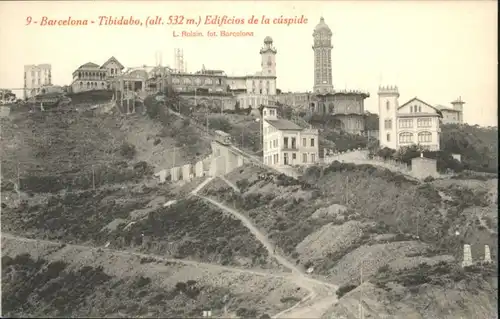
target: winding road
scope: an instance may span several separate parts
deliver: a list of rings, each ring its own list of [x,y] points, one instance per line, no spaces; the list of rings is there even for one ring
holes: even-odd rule
[[[307,290],[309,294],[293,306],[273,316],[273,318],[320,318],[325,311],[334,304],[337,300],[335,292],[338,287],[330,283],[309,277],[301,271],[298,267],[276,252],[275,248],[264,234],[245,216],[236,210],[225,205],[213,199],[199,195],[198,192],[211,182],[214,178],[210,177],[204,181],[190,193],[190,196],[196,196],[232,215],[243,223],[243,224],[265,248],[268,252],[269,256],[274,257],[278,263],[291,271],[291,273],[253,270],[212,264],[181,259],[166,258],[158,255],[140,253],[129,251],[117,250],[110,248],[96,247],[84,245],[72,244],[67,244],[63,242],[28,238],[2,232],[2,239],[9,239],[21,242],[32,243],[43,243],[51,245],[64,245],[82,250],[99,251],[111,253],[120,256],[135,256],[141,258],[152,258],[158,261],[178,263],[212,269],[234,272],[246,273],[261,276],[283,278],[292,282],[298,286]]]
[[[255,237],[265,248],[270,256],[275,258],[279,264],[292,271],[292,274],[286,277],[300,287],[309,291],[309,295],[290,308],[283,311],[273,316],[273,318],[320,318],[337,300],[336,294],[337,286],[327,282],[322,281],[309,277],[305,274],[299,268],[284,257],[277,253],[277,249],[272,245],[267,237],[244,215],[238,211],[215,200],[204,196],[198,195],[198,192],[213,179],[209,178],[193,191],[191,194],[204,200],[239,219],[242,223]]]

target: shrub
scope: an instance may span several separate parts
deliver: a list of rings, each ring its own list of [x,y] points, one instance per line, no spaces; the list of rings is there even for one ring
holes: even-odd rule
[[[213,117],[209,118],[209,127],[214,130],[220,130],[225,132],[229,132],[231,130],[232,126],[230,123],[226,118],[222,117]]]
[[[127,142],[124,142],[120,147],[120,154],[124,157],[128,159],[132,159],[134,158],[136,154],[136,150],[135,146]]]
[[[356,288],[357,288],[357,285],[349,284],[339,287],[336,293],[338,298],[340,298],[346,294],[347,293],[351,291]]]

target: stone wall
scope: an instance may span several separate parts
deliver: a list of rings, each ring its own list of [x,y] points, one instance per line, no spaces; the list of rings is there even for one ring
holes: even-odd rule
[[[435,159],[431,159],[422,157],[412,158],[412,162],[411,171],[413,176],[417,178],[424,179],[427,177],[439,177],[439,173],[437,171],[437,162]]]
[[[323,159],[324,163],[328,164],[335,161],[344,162],[348,162],[360,160],[367,160],[369,152],[368,150],[359,148],[359,149],[348,150],[344,152],[335,152],[331,150],[327,149],[323,150],[324,154]]]
[[[217,156],[212,158],[212,161],[210,167],[209,174],[211,177],[215,177],[223,175],[227,174],[226,173],[226,159],[222,156]]]
[[[10,106],[1,106],[0,109],[0,118],[8,117],[10,113]]]

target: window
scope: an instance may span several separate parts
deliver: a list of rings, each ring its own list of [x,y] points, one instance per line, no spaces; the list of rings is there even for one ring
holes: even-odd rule
[[[212,80],[210,78],[206,78],[205,80],[205,84],[207,85],[211,85],[212,84]]]
[[[422,112],[422,109],[420,105],[418,108],[418,112]]]
[[[292,159],[295,160],[296,160],[296,153],[292,153]]]
[[[417,120],[417,127],[431,127],[432,125],[432,119],[430,118],[420,118],[418,119]]]
[[[402,143],[411,143],[413,138],[413,134],[408,132],[404,132],[399,135],[399,142]]]
[[[315,154],[311,154],[311,162],[314,163],[315,163]]]
[[[388,112],[390,109],[390,105],[389,101],[386,101],[386,108]]]
[[[274,163],[277,164],[279,163],[279,158],[278,154],[275,154],[274,157]]]
[[[387,119],[384,121],[384,125],[385,129],[392,129],[392,121],[391,119]]]
[[[418,141],[419,143],[424,142],[424,143],[433,141],[432,140],[432,134],[429,132],[422,132],[418,134]]]
[[[315,140],[316,139],[312,138],[310,140],[310,146],[313,147],[315,146]]]
[[[410,113],[414,112],[413,111],[413,106],[410,106]]]
[[[292,149],[296,149],[296,138],[293,138],[292,136],[291,141],[291,147]]]
[[[302,159],[303,163],[307,163],[307,155],[305,152],[302,157]]]
[[[389,142],[390,142],[390,133],[387,133],[386,136],[386,141]]]
[[[284,137],[283,142],[284,143],[283,148],[288,148],[288,137]]]
[[[270,110],[270,115],[273,116],[275,115],[275,110]]]
[[[413,124],[412,126],[413,122],[412,119],[401,119],[399,122],[399,127],[402,128],[412,128]]]
[[[263,114],[266,115],[266,110],[264,110]]]
[[[307,146],[306,138],[303,138],[302,141],[302,146],[305,147]]]

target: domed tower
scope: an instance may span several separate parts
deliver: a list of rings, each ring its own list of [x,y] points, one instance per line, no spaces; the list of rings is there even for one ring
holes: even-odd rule
[[[273,46],[273,40],[270,36],[266,36],[264,40],[264,47],[260,51],[261,59],[262,75],[267,76],[276,76],[276,58],[277,50]]]
[[[314,92],[324,93],[333,91],[332,76],[332,70],[331,51],[333,47],[331,42],[332,34],[331,30],[325,22],[322,16],[319,23],[315,28],[313,34],[314,43],[312,47],[314,51],[314,84],[313,88]]]

